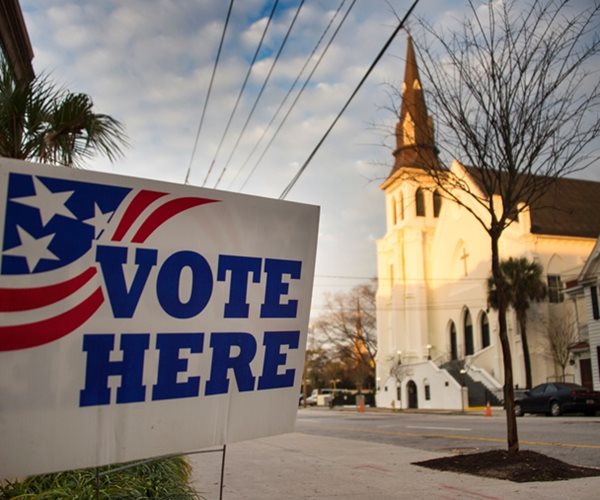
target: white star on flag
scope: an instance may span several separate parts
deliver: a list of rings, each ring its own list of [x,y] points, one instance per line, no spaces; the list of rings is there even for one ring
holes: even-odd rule
[[[94,216],[90,218],[84,220],[84,222],[90,225],[94,226],[94,231],[95,239],[98,239],[104,230],[108,227],[109,221],[114,212],[110,211],[105,213],[101,211],[100,207],[94,202]]]
[[[72,219],[76,219],[75,215],[65,206],[65,204],[74,191],[52,192],[37,178],[33,176],[33,179],[36,195],[13,198],[11,201],[39,209],[40,216],[43,226],[46,226],[49,221],[56,215],[61,215]]]
[[[21,245],[10,249],[3,252],[7,255],[20,256],[26,258],[30,273],[33,272],[38,263],[43,259],[59,260],[57,256],[47,248],[56,234],[50,234],[37,239],[30,234],[20,226],[17,226],[17,229],[21,243]]]

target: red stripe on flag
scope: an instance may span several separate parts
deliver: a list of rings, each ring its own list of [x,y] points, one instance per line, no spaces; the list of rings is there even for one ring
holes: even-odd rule
[[[6,351],[30,348],[54,341],[72,332],[88,320],[98,309],[104,301],[104,297],[101,288],[98,288],[85,300],[71,309],[57,316],[34,323],[12,326],[0,327],[0,351]]]
[[[159,207],[146,219],[133,238],[131,242],[138,243],[142,243],[161,225],[166,221],[181,212],[193,207],[218,201],[218,200],[199,198],[185,197],[169,201]]]
[[[24,288],[20,289],[0,288],[0,312],[10,312],[30,310],[49,305],[57,302],[72,294],[87,283],[97,272],[96,267],[91,267],[79,275],[64,282],[51,285],[34,288]]]
[[[167,193],[145,190],[141,190],[134,198],[126,210],[112,238],[112,241],[121,241],[126,233],[137,218],[150,204],[161,197],[166,195]]]

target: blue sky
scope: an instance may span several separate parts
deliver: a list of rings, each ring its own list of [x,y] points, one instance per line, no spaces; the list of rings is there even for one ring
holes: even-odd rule
[[[101,158],[88,163],[90,169],[182,183],[186,174],[229,1],[219,0],[20,0],[33,47],[35,73],[49,72],[54,80],[73,91],[87,92],[94,100],[96,111],[113,115],[124,123],[132,145],[114,166]],[[385,234],[384,197],[379,185],[392,167],[391,151],[381,145],[386,138],[382,130],[374,130],[373,123],[395,126],[396,118],[383,108],[389,103],[384,84],[402,82],[406,34],[401,32],[287,199],[322,206],[314,299],[316,314],[324,292],[348,288],[376,274],[375,240]],[[401,16],[412,2],[405,0],[357,0],[351,13],[277,139],[243,189],[245,193],[277,198],[321,137],[397,24],[392,8]],[[191,170],[190,185],[202,185],[267,19],[273,1],[238,0],[234,5],[220,63]],[[239,190],[257,155],[237,174],[341,0],[306,0],[285,48],[248,128],[217,188]],[[299,0],[281,0],[235,117],[205,187],[213,187],[222,170],[298,4]],[[465,8],[464,2],[421,0],[414,14],[445,26]]]

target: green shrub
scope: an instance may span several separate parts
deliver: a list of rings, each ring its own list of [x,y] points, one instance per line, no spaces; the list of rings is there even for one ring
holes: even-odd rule
[[[108,474],[100,474],[98,478],[99,486],[98,498],[103,500],[124,499],[198,499],[199,497],[188,484],[191,469],[184,456],[154,460]],[[0,498],[24,500],[35,499],[43,500],[48,499],[95,500],[97,477],[95,468],[34,476],[21,481],[9,482],[0,486]],[[120,468],[121,464],[99,468],[100,473]]]

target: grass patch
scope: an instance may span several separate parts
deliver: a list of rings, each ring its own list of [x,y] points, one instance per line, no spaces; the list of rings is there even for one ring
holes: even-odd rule
[[[99,498],[104,500],[113,499],[164,499],[183,500],[200,498],[188,484],[191,468],[184,457],[172,457],[144,463],[130,468],[99,476]],[[33,476],[20,481],[10,482],[0,485],[0,499],[36,500],[55,499],[96,499],[96,468],[90,468],[58,473]],[[99,472],[105,472],[123,465],[101,467]]]

